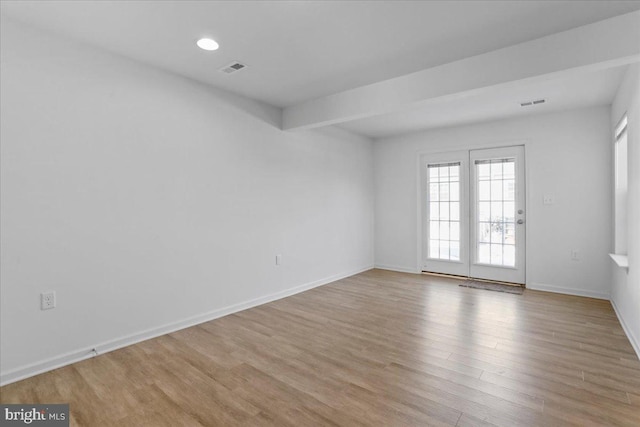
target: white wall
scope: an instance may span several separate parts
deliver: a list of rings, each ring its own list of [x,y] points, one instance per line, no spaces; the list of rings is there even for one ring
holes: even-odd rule
[[[279,130],[281,111],[117,56],[27,28],[3,19],[1,38],[1,242],[2,256],[1,297],[1,368],[3,382],[85,356],[90,348],[106,349],[217,315],[285,293],[293,287],[315,285],[373,266],[373,162],[371,141],[339,130],[292,133]],[[57,309],[40,311],[39,292],[50,290],[57,291]],[[283,254],[284,265],[275,267],[275,254]]]
[[[418,271],[418,252],[417,177],[418,171],[417,160],[420,152],[439,151],[498,146],[525,143],[527,176],[527,231],[526,282],[528,287],[605,298],[609,297],[611,267],[608,255],[611,243],[611,193],[610,110],[608,106],[494,122],[454,128],[448,128],[378,140],[374,144],[374,163],[376,190],[375,207],[375,266],[406,271]],[[556,204],[543,205],[543,194],[553,194]],[[580,261],[571,260],[572,248],[580,252]]]
[[[636,64],[628,69],[612,105],[611,112],[611,124],[613,129],[626,111],[628,119],[627,141],[628,145],[628,167],[629,175],[627,207],[627,251],[629,262],[629,272],[614,266],[611,299],[622,324],[639,357],[640,357],[640,65]],[[613,151],[613,142],[609,144]],[[611,142],[614,135],[609,136]]]

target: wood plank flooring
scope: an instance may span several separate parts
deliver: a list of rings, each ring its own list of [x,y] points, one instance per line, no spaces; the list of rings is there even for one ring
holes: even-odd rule
[[[70,403],[72,425],[93,426],[322,426],[329,425],[354,426],[640,426],[640,364],[608,301],[531,291],[516,295],[459,287],[456,279],[373,270],[297,295],[141,343],[3,387],[0,392],[2,403]]]

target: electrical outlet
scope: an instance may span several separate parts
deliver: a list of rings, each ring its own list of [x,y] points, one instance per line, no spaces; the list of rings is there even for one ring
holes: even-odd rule
[[[55,290],[51,292],[41,293],[41,310],[45,310],[52,309],[56,307],[56,295]]]
[[[546,194],[544,195],[543,196],[543,204],[546,205],[550,205],[554,204],[555,200],[553,195],[551,194]]]

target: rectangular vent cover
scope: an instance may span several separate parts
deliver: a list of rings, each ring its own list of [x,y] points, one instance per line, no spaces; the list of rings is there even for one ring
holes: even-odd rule
[[[246,64],[243,64],[237,61],[235,61],[219,69],[219,71],[223,73],[228,74],[234,73],[248,67],[247,66]]]
[[[521,106],[524,107],[535,105],[542,104],[546,102],[546,99],[537,99],[539,100],[535,100],[523,102],[520,103]]]

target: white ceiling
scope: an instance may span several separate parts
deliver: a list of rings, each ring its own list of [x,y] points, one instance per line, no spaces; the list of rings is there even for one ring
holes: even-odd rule
[[[445,100],[429,103],[421,107],[395,113],[348,122],[339,126],[347,130],[374,138],[380,138],[435,128],[474,123],[534,114],[539,114],[578,108],[611,104],[627,66],[608,68],[602,71],[583,73],[579,75],[526,84],[522,83],[497,87],[488,94],[471,96],[460,99]],[[544,104],[525,107],[520,106],[520,102],[536,100],[542,98],[547,99]]]
[[[640,1],[276,1],[3,1],[0,10],[3,16],[64,35],[196,80],[280,107],[295,105],[309,100],[523,42],[640,9]],[[513,110],[513,100],[539,93],[550,98],[548,109],[609,102],[620,73],[613,71],[566,82],[549,82],[538,87],[502,89],[488,96],[443,103],[380,118],[360,120],[343,126],[360,133],[379,136],[431,127],[493,118],[490,109],[504,115],[526,114],[523,110]],[[214,37],[222,46],[217,52],[205,52],[195,47],[195,41],[202,36]],[[248,64],[249,68],[230,75],[219,73],[217,69],[235,60]]]

